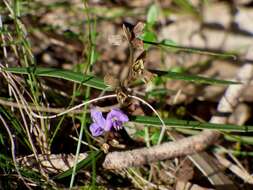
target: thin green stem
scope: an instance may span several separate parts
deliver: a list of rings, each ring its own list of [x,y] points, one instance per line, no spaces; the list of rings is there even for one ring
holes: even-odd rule
[[[87,103],[84,107],[84,111],[81,121],[81,127],[79,135],[77,147],[75,157],[74,166],[73,164],[73,169],[71,177],[70,186],[68,187],[72,188],[73,186],[76,173],[76,169],[78,161],[79,153],[80,153],[81,143],[83,136],[84,128],[86,127],[86,123],[87,109]],[[89,90],[86,91],[86,96],[89,96]]]

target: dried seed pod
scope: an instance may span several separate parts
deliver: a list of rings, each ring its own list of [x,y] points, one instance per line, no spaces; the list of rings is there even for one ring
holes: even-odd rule
[[[127,90],[126,89],[122,87],[118,87],[116,90],[117,100],[121,105],[125,104],[126,101],[128,97],[127,92]]]
[[[131,71],[131,78],[133,79],[137,79],[141,77],[143,75],[145,67],[144,69],[144,62],[146,57],[146,53],[147,52],[143,51],[134,62],[133,64],[132,62],[130,73]]]
[[[109,151],[110,145],[106,143],[103,143],[101,147],[101,149],[106,155]]]
[[[132,78],[136,79],[138,78],[143,74],[144,70],[144,63],[143,59],[139,59],[137,60],[132,64],[131,69]]]
[[[108,143],[113,147],[123,149],[127,148],[126,147],[126,145],[122,144],[119,143],[121,142],[117,141],[119,140],[113,139]]]
[[[146,69],[145,68],[144,64],[146,57],[146,53],[144,50],[138,57],[135,62],[131,65],[131,78],[134,79],[138,79],[138,78],[143,80],[145,84],[146,83],[147,83],[153,79],[156,75]]]

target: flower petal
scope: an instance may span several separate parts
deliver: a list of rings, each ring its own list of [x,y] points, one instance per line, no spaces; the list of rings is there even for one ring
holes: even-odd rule
[[[102,135],[104,132],[103,128],[101,127],[96,123],[92,123],[89,128],[92,134],[92,136],[96,137]]]
[[[102,114],[102,112],[101,112],[96,108],[92,108],[91,111],[91,115],[93,122],[97,124],[102,128],[104,128],[105,124],[105,119]]]
[[[117,118],[117,120],[118,120],[124,123],[124,122],[128,122],[129,120],[128,116],[121,111],[120,109],[115,108],[110,111],[112,112],[109,112],[106,119],[108,118],[109,119]]]
[[[118,130],[122,128],[124,122],[125,122],[129,121],[128,116],[121,111],[122,110],[116,109],[112,109],[107,115],[106,120],[106,124],[104,130],[106,131],[110,131],[112,127],[116,130]]]
[[[116,121],[113,121],[113,126],[116,131],[122,129],[123,127],[123,122],[118,120],[114,120]]]
[[[112,119],[107,119],[106,118],[104,130],[106,131],[110,131],[112,127],[113,124]],[[108,114],[107,117],[108,118]]]

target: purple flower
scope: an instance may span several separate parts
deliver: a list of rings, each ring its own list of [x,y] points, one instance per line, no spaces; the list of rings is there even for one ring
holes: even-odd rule
[[[91,117],[93,121],[93,122],[90,126],[90,130],[93,136],[99,136],[103,134],[104,130],[105,122],[106,122],[102,114],[102,112],[101,112],[96,108],[92,108],[91,111]]]
[[[91,117],[93,121],[93,122],[90,126],[90,130],[93,136],[99,136],[103,134],[103,133],[111,130],[113,126],[114,130],[118,130],[122,129],[124,123],[128,121],[129,121],[128,116],[125,114],[119,109],[112,109],[107,115],[106,119],[103,117],[102,112],[95,108],[92,108],[91,111]]]
[[[123,123],[124,123],[129,121],[128,116],[123,113],[120,109],[113,109],[107,114],[105,126],[104,130],[106,131],[110,131],[113,126],[115,130],[119,130],[122,129]]]

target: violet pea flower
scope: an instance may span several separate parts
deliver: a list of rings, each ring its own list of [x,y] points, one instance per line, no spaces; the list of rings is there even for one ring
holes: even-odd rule
[[[93,121],[93,122],[90,126],[89,128],[92,134],[92,136],[99,136],[103,134],[104,133],[105,119],[102,114],[102,112],[101,112],[96,108],[92,108],[91,111],[91,117]]]
[[[119,109],[112,109],[107,115],[106,119],[103,117],[102,112],[101,112],[96,108],[92,108],[91,111],[91,117],[93,121],[89,128],[93,136],[99,136],[106,132],[110,131],[112,128],[112,126],[115,130],[119,130],[122,129],[124,123],[128,121],[129,121],[128,116],[125,114]]]
[[[118,130],[122,129],[123,125],[123,123],[128,122],[129,120],[127,115],[123,113],[120,109],[115,109],[117,108],[113,109],[107,114],[105,126],[104,130],[106,131],[110,131],[112,127],[116,130]]]

